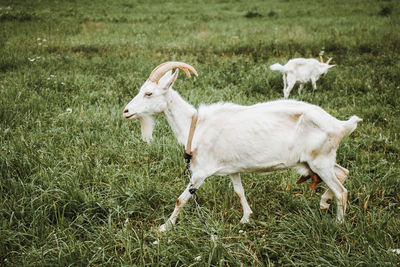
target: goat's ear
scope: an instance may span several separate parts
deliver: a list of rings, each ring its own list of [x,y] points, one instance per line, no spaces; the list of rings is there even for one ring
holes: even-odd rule
[[[171,75],[172,71],[167,72],[162,78],[163,79],[160,79],[159,83],[164,90],[166,90],[170,88],[174,83],[178,76],[178,74],[179,70],[177,68],[176,71],[172,74]]]
[[[328,68],[331,68],[337,66],[335,64],[333,65],[328,65]]]

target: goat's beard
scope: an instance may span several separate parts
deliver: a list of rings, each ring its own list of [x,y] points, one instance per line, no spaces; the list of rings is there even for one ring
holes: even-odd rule
[[[150,116],[141,116],[139,118],[141,126],[141,130],[142,138],[145,142],[149,143],[152,139],[152,135],[154,123],[153,118]]]

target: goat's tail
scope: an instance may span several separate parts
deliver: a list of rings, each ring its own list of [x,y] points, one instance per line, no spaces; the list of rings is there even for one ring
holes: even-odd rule
[[[344,128],[343,133],[343,137],[349,135],[356,129],[358,121],[359,122],[363,120],[357,116],[351,116],[349,120],[345,121],[344,122],[343,126]]]
[[[284,66],[280,65],[282,64],[276,63],[270,66],[270,68],[271,70],[276,71],[274,70],[280,71],[284,73],[285,71],[285,70]]]

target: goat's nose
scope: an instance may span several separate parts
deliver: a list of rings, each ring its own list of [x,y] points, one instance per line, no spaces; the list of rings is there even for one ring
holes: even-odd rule
[[[128,113],[128,109],[126,107],[123,111],[123,113]]]

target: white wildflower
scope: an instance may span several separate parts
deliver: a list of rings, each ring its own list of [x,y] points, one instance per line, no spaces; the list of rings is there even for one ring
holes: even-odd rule
[[[197,256],[196,258],[195,256],[195,261],[201,261],[201,256]]]
[[[40,41],[42,39],[39,37],[38,36],[37,41]]]
[[[35,58],[28,58],[28,60],[32,62],[36,60]]]
[[[64,86],[66,84],[64,82],[60,82],[62,83],[60,84]]]
[[[392,249],[392,252],[398,254],[400,254],[400,249]]]
[[[211,235],[211,240],[212,242],[216,242],[218,240],[218,236],[214,234]]]
[[[72,109],[71,108],[67,108],[66,112],[68,113],[72,113]]]
[[[159,241],[157,240],[152,243],[155,245],[159,244]]]

